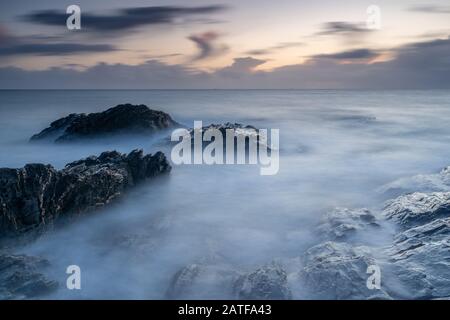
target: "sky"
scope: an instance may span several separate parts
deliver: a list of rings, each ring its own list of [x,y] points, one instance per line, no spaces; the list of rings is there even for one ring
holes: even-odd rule
[[[257,0],[130,1],[16,0],[0,2],[0,88],[59,89],[235,89],[269,89],[390,89],[450,88],[450,4],[443,1],[429,0],[366,1],[362,0],[322,1],[281,0],[275,1]],[[67,18],[66,7],[77,4],[81,10],[81,30],[69,30],[66,25]]]

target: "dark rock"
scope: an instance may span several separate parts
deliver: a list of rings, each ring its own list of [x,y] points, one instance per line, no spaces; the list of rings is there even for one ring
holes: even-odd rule
[[[238,299],[251,300],[285,300],[292,299],[292,294],[287,282],[287,274],[280,264],[274,262],[261,267],[254,271],[239,277],[233,286]]]
[[[41,270],[45,269],[49,264],[47,260],[38,257],[34,257],[23,255],[0,254],[0,300],[11,299],[20,299],[35,298],[40,296],[44,296],[56,290],[58,286],[58,282],[48,279],[43,273],[42,275]]]
[[[450,216],[450,192],[416,193],[404,195],[392,200],[388,201],[383,211],[385,217],[396,222],[403,228],[408,228],[424,224],[438,218],[442,218]]]
[[[37,227],[50,226],[61,216],[70,218],[94,208],[105,205],[120,195],[127,189],[146,179],[168,172],[171,168],[164,154],[159,152],[153,155],[144,155],[142,150],[135,150],[127,155],[114,151],[102,153],[99,157],[93,156],[67,164],[65,168],[58,171],[49,165],[37,164],[30,164],[20,169],[0,169],[0,237],[10,233],[17,234]]]
[[[71,114],[68,116],[52,122],[50,126],[39,133],[31,137],[32,141],[47,139],[56,139],[57,142],[66,142],[76,140],[82,138],[92,138],[106,136],[113,134],[145,134],[158,132],[160,130],[171,128],[179,126],[168,114],[161,111],[150,110],[146,105],[139,105],[123,104],[109,109],[103,112],[86,114]]]

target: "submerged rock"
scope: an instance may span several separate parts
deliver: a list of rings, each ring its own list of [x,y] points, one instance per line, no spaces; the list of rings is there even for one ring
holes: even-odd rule
[[[287,282],[287,274],[280,264],[274,262],[258,268],[254,271],[241,276],[237,280],[234,285],[234,290],[238,299],[251,300],[285,300],[292,299],[292,294]]]
[[[19,169],[12,169],[6,168],[0,169],[0,237],[9,234],[19,234],[38,227],[51,226],[59,217],[71,218],[90,209],[102,206],[121,195],[125,190],[144,180],[170,171],[171,168],[164,154],[159,152],[153,155],[144,155],[142,150],[135,150],[127,155],[116,151],[104,152],[99,156],[93,156],[67,164],[63,170],[56,170],[51,165],[37,164],[29,164]]]
[[[33,298],[46,295],[56,290],[58,286],[58,282],[48,279],[43,273],[42,275],[41,270],[46,268],[49,264],[47,260],[37,257],[21,255],[0,254],[0,300],[11,299],[22,299]]]
[[[238,276],[237,272],[226,266],[213,264],[190,264],[179,270],[173,277],[166,293],[166,298],[171,299],[205,299],[206,296],[209,299],[215,299],[223,298],[224,295],[231,295],[232,289],[231,285]]]
[[[366,208],[358,209],[354,209],[340,208],[338,207],[326,214],[319,225],[318,230],[321,236],[326,238],[329,240],[345,240],[355,235],[359,231],[366,230],[369,228],[376,228],[380,226],[378,220],[372,212]]]
[[[384,290],[369,290],[367,286],[367,280],[369,276],[367,273],[367,268],[372,265],[378,265],[370,248],[362,246],[358,247],[354,247],[347,243],[325,242],[308,249],[303,258],[304,266],[300,272],[299,277],[302,286],[308,291],[310,299],[328,299],[332,300],[353,299],[389,299],[390,297]]]
[[[49,127],[37,134],[32,136],[30,140],[34,141],[46,139],[53,139],[57,142],[66,142],[76,140],[82,138],[92,138],[106,136],[113,134],[141,134],[154,133],[160,130],[171,128],[179,126],[168,114],[161,111],[152,110],[144,105],[140,105],[122,104],[102,112],[86,114],[71,114],[68,116],[52,122]]]
[[[398,223],[401,227],[405,228],[417,226],[431,221],[435,219],[450,216],[450,192],[435,192],[433,193],[415,193],[404,195],[392,200],[388,201],[383,211],[385,217]]]
[[[446,167],[436,174],[422,174],[411,177],[400,178],[377,189],[378,192],[384,194],[388,195],[392,197],[396,197],[403,194],[415,192],[445,192],[450,191],[450,167]]]

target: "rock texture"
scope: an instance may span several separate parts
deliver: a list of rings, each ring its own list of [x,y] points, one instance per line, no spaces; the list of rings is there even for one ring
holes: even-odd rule
[[[438,218],[450,216],[450,192],[445,192],[423,193],[416,192],[411,194],[404,195],[387,202],[383,212],[387,219],[391,219],[395,221],[403,227],[410,227],[420,225],[431,221]]]
[[[163,153],[159,152],[153,155],[144,155],[142,150],[135,150],[127,155],[115,151],[105,152],[98,156],[93,156],[67,164],[65,168],[58,171],[49,165],[37,164],[30,164],[20,169],[0,168],[0,237],[9,234],[19,234],[38,227],[51,225],[61,217],[69,218],[94,208],[105,205],[120,195],[129,188],[144,180],[170,171],[171,167]]]
[[[390,299],[389,295],[382,290],[378,290],[374,291],[367,288],[367,268],[378,263],[373,254],[370,248],[362,246],[356,247],[346,243],[331,242],[329,241],[315,246],[307,250],[303,258],[304,266],[300,273],[300,277],[301,285],[308,291],[309,295],[312,299],[330,299],[334,300],[351,299]]]
[[[274,262],[258,268],[254,271],[241,276],[237,280],[234,285],[234,290],[238,299],[251,300],[285,300],[292,299],[292,295],[287,282],[287,274],[280,264]]]
[[[423,225],[409,229],[400,233],[396,236],[392,245],[386,251],[391,263],[390,269],[396,276],[401,284],[400,289],[394,288],[392,289],[398,292],[398,296],[402,298],[426,299],[443,298],[450,298],[450,218],[444,219],[438,219]]]
[[[49,279],[40,271],[48,266],[48,261],[44,259],[36,257],[32,257],[24,255],[20,255],[0,254],[0,300],[11,299],[19,299],[34,298],[46,295],[56,290],[58,286],[57,282]]]
[[[93,138],[125,133],[130,134],[143,134],[154,133],[160,130],[179,126],[168,114],[161,111],[150,110],[146,105],[140,105],[122,104],[107,110],[103,112],[86,114],[71,114],[66,117],[57,120],[51,123],[50,126],[39,133],[31,137],[30,141],[49,139],[53,139],[57,142],[67,142],[76,140],[82,138]]]
[[[359,209],[335,208],[335,209],[327,213],[318,227],[318,231],[321,236],[331,240],[344,240],[353,236],[356,232],[368,229],[369,228],[377,228],[380,226],[378,220],[372,212],[365,208]]]

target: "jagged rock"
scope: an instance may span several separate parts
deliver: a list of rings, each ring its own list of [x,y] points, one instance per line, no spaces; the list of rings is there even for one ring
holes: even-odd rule
[[[206,296],[209,299],[220,298],[227,294],[231,295],[232,290],[231,285],[235,280],[237,276],[237,272],[226,266],[208,264],[190,264],[180,270],[174,275],[167,291],[166,296],[169,299],[205,299]]]
[[[108,203],[120,195],[127,189],[146,179],[164,173],[169,172],[171,168],[164,154],[159,152],[153,155],[144,155],[142,150],[135,150],[127,155],[116,151],[104,152],[99,157],[93,156],[67,164],[65,168],[58,171],[49,165],[37,164],[30,164],[20,169],[0,168],[0,237],[10,233],[17,234],[38,227],[51,225],[61,216],[68,218]]]
[[[388,195],[392,197],[396,197],[400,195],[415,192],[422,192],[426,193],[431,192],[445,192],[450,191],[450,167],[446,167],[437,174],[422,174],[411,177],[401,178],[385,185],[377,189],[378,192],[384,194]]]
[[[163,129],[173,128],[179,125],[166,113],[149,109],[147,106],[143,105],[122,104],[102,112],[86,114],[72,114],[51,123],[49,127],[37,134],[32,136],[30,140],[56,139],[55,142],[67,142],[82,138],[92,138],[105,136],[115,134],[129,133],[134,134],[153,133]]]
[[[220,131],[223,137],[223,145],[225,150],[226,142],[226,136],[227,130],[233,130],[234,140],[234,146],[236,151],[238,141],[241,140],[245,143],[245,148],[248,152],[249,147],[249,143],[248,141],[252,136],[257,144],[262,147],[266,147],[270,153],[270,148],[268,145],[267,136],[260,135],[260,130],[252,126],[248,125],[247,126],[237,123],[232,123],[228,122],[223,124],[212,124],[205,126],[201,128],[202,133],[202,137],[207,130],[211,129],[215,129]],[[191,138],[192,145],[194,145],[194,129],[186,129],[186,135]],[[210,143],[209,141],[203,141],[203,148]],[[169,142],[170,138],[167,139]]]
[[[372,212],[366,208],[358,209],[337,208],[327,213],[318,226],[318,231],[321,236],[329,240],[346,240],[356,234],[356,232],[370,228],[375,228],[380,226],[378,220]]]
[[[411,227],[426,223],[438,218],[442,218],[450,215],[450,192],[435,192],[433,193],[414,193],[401,196],[386,203],[383,213],[387,219],[391,219],[395,221],[404,228]]]
[[[0,300],[11,299],[20,299],[33,298],[46,295],[56,290],[58,286],[58,282],[49,279],[43,274],[39,272],[48,266],[48,261],[42,258],[23,255],[12,255],[3,253],[2,255],[0,252]]]
[[[390,257],[391,266],[389,266],[390,272],[394,274],[400,282],[396,286],[392,285],[392,282],[386,282],[394,293],[402,298],[411,299],[428,299],[443,298],[450,297],[450,218],[434,220],[426,224],[409,229],[401,233],[396,236],[392,245],[386,250],[386,254]]]
[[[390,297],[382,288],[379,290],[369,290],[367,287],[367,280],[369,276],[366,271],[369,265],[378,265],[376,260],[368,247],[354,247],[346,243],[326,242],[315,246],[307,250],[303,258],[304,266],[300,272],[299,277],[301,284],[308,292],[310,298],[315,299],[380,299],[389,299]]]
[[[241,276],[237,280],[234,285],[234,291],[238,299],[251,300],[285,300],[292,299],[292,294],[287,282],[287,274],[280,264],[274,262],[263,266],[254,271]]]

